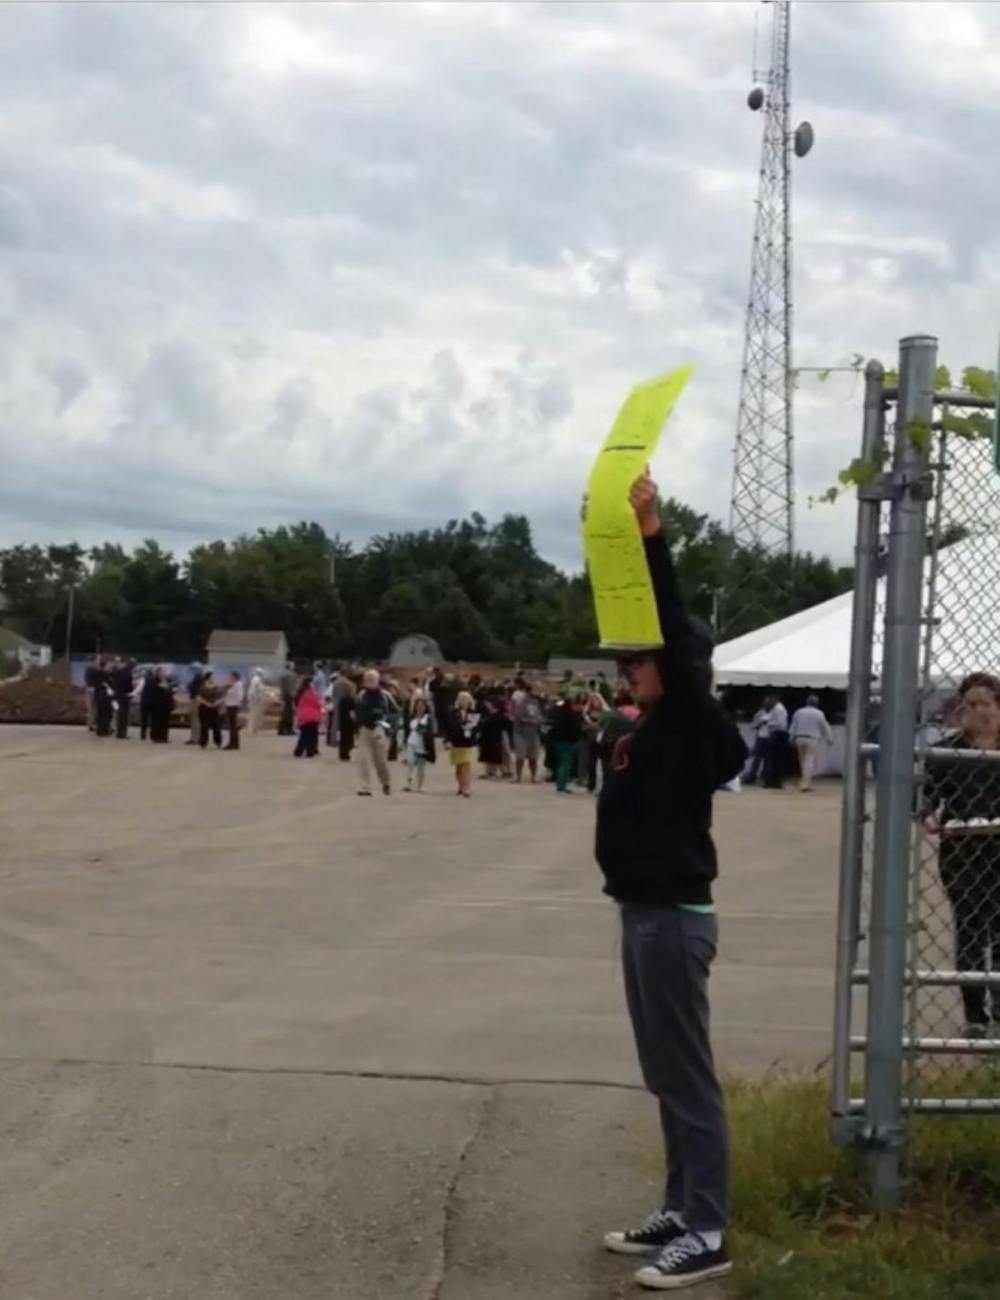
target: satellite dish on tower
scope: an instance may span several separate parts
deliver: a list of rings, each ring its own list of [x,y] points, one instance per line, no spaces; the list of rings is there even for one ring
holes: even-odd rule
[[[814,139],[814,131],[812,125],[807,121],[803,121],[797,128],[794,134],[794,151],[797,157],[802,158],[806,156],[813,147]]]
[[[750,109],[755,112],[760,110],[764,103],[764,91],[759,87],[754,87],[749,93],[747,97],[747,102]]]

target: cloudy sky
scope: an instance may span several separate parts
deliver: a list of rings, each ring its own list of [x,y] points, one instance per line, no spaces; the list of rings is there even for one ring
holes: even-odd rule
[[[755,5],[699,2],[670,4],[4,4],[0,14],[0,541],[157,537],[181,552],[195,541],[308,517],[353,539],[470,512],[527,511],[543,551],[564,565],[578,564],[575,511],[589,462],[630,384],[688,359],[699,368],[656,458],[665,489],[723,518],[727,510],[761,120],[747,110]],[[902,333],[936,331],[950,364],[993,364],[998,324],[1000,174],[994,165],[1000,83],[1000,7],[978,4],[816,2],[794,9],[794,113],[815,123],[817,147],[795,170],[797,360],[804,365],[842,364],[854,351],[890,359]],[[860,388],[850,377],[803,381],[797,408],[800,541],[844,557],[850,548],[850,509],[807,508],[857,448]]]

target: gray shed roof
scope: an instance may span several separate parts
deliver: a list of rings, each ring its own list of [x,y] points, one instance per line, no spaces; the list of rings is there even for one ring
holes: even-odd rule
[[[212,631],[207,647],[210,654],[222,655],[228,652],[244,654],[282,654],[286,652],[287,643],[284,632],[269,630],[234,630],[217,628]]]
[[[6,627],[0,627],[0,653],[13,654],[20,650],[33,650],[37,648],[35,643]]]

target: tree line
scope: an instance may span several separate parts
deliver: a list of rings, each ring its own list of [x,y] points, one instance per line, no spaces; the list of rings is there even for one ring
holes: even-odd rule
[[[213,627],[284,630],[295,656],[382,660],[397,637],[416,631],[434,637],[449,660],[543,663],[553,655],[586,655],[596,649],[597,633],[587,575],[567,575],[536,552],[528,518],[510,513],[493,525],[475,513],[430,530],[384,533],[358,549],[315,523],[303,522],[199,545],[180,559],[150,538],[131,551],[110,542],[87,550],[76,543],[15,546],[0,550],[0,589],[7,603],[6,621],[32,639],[64,652],[72,592],[72,650],[76,655],[104,650],[163,660],[201,658]],[[675,553],[681,584],[692,609],[710,622],[722,610],[726,635],[735,635],[831,597],[851,587],[851,570],[804,553],[790,562],[737,546],[722,525],[672,499],[663,503],[664,526]]]

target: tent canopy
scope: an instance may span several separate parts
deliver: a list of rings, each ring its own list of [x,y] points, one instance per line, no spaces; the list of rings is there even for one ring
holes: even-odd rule
[[[847,689],[853,595],[849,592],[720,645],[714,655],[716,681],[721,685],[746,685],[776,687],[831,688]]]
[[[936,688],[953,688],[967,673],[984,670],[996,673],[1000,662],[1000,534],[986,529],[942,548],[925,562],[923,603],[933,611],[933,637],[930,676]],[[718,646],[714,659],[717,682],[721,685],[848,689],[853,593],[849,592]],[[884,576],[877,583],[876,610],[885,609],[886,583]],[[873,673],[881,674],[881,637],[877,634],[873,655]]]

